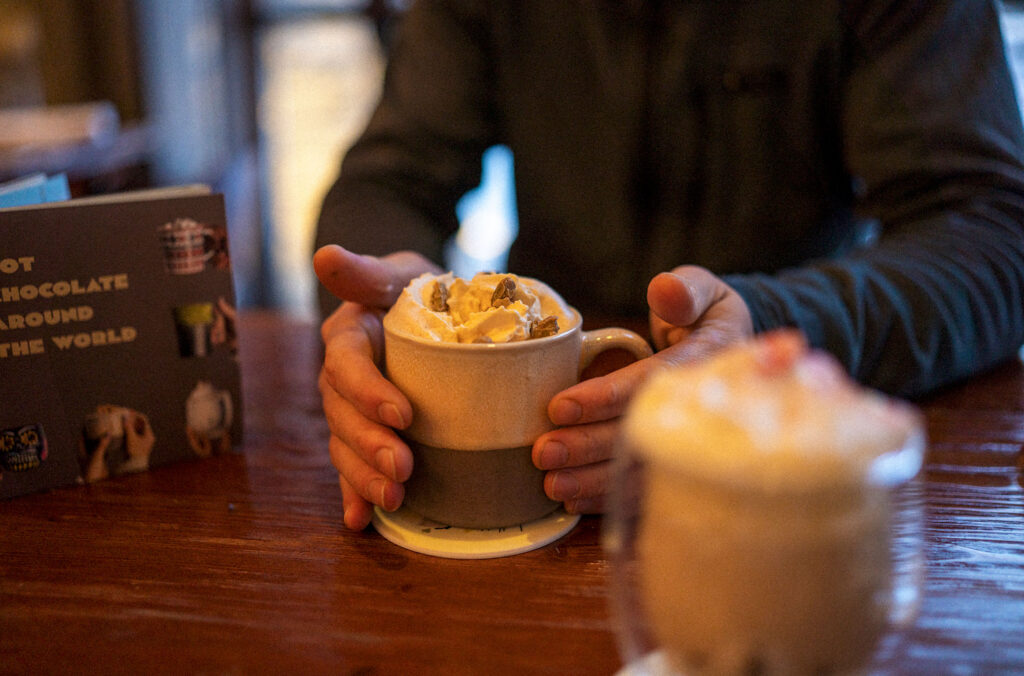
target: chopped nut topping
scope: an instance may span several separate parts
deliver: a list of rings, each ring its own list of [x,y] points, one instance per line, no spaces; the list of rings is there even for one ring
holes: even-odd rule
[[[550,315],[533,323],[530,330],[530,338],[541,338],[557,334],[559,330],[558,321],[556,315]]]
[[[491,298],[491,307],[504,307],[510,304],[514,301],[514,297],[516,290],[516,285],[512,277],[504,277],[497,284]]]
[[[436,312],[445,312],[449,311],[448,300],[448,290],[446,286],[439,281],[435,281],[433,290],[430,297],[430,309]]]

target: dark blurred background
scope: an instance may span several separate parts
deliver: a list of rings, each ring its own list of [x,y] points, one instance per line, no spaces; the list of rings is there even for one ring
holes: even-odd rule
[[[225,194],[239,306],[281,307],[302,315],[310,312],[313,289],[309,261],[317,203],[337,169],[338,161],[375,102],[382,72],[382,39],[400,4],[385,0],[0,0],[0,182],[39,171],[68,174],[75,197],[148,187],[201,183]],[[4,123],[4,113],[36,113],[36,122]]]
[[[38,171],[68,174],[75,196],[159,186],[200,183],[225,194],[239,307],[276,307],[300,316],[313,317],[314,281],[309,262],[318,203],[337,170],[339,160],[374,106],[383,72],[383,47],[407,0],[0,0],[0,182]],[[464,273],[473,268],[500,268],[504,249],[516,232],[510,185],[511,157],[499,148],[485,159],[485,186],[468,197],[460,214],[463,224],[451,266]],[[1004,3],[1004,26],[1013,63],[1024,61],[1024,0]]]

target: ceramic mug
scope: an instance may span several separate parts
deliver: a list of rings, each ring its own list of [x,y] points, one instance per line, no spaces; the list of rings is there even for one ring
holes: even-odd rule
[[[385,368],[387,375],[411,402],[414,420],[402,435],[414,454],[413,472],[405,487],[404,505],[423,516],[448,525],[481,529],[522,524],[551,514],[560,504],[548,498],[543,489],[544,472],[533,465],[531,455],[532,444],[542,434],[554,428],[547,415],[547,406],[554,395],[578,382],[582,372],[602,351],[624,348],[640,360],[653,354],[648,343],[635,332],[613,327],[583,332],[579,313],[573,310],[571,325],[555,335],[516,342],[487,344],[440,342],[390,331],[385,321]]]

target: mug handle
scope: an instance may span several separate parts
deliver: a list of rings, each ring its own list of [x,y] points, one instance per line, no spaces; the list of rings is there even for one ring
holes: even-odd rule
[[[582,332],[582,346],[579,367],[579,373],[583,372],[593,361],[600,354],[609,349],[623,349],[629,352],[638,360],[652,356],[653,351],[649,343],[640,335],[632,331],[617,327],[608,327],[594,330]]]
[[[203,242],[204,250],[202,258],[204,264],[208,262],[216,255],[217,251],[216,247],[206,250],[207,238],[212,240],[214,234],[216,234],[214,229],[208,226],[203,226],[201,230],[203,237]]]

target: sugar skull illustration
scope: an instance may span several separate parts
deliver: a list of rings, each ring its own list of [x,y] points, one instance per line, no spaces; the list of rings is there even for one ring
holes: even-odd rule
[[[39,466],[46,460],[48,453],[47,441],[42,425],[38,424],[28,424],[0,430],[0,463],[5,471],[18,472],[30,470]]]

